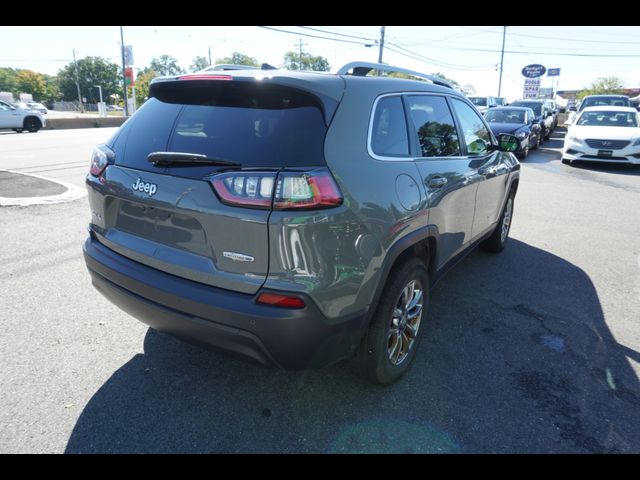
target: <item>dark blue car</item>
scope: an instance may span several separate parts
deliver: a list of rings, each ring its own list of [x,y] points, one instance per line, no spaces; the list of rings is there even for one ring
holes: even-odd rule
[[[520,141],[520,147],[515,153],[519,158],[523,159],[528,156],[529,149],[537,149],[541,141],[541,129],[540,124],[535,121],[536,116],[534,112],[531,108],[517,107],[494,107],[485,114],[485,118],[495,136],[504,133],[515,135]]]

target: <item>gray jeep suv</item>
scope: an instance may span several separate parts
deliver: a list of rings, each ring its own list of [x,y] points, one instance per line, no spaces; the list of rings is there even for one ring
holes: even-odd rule
[[[351,63],[335,74],[254,69],[225,69],[155,79],[150,86],[150,99],[103,145],[96,146],[86,181],[91,211],[90,234],[82,249],[94,286],[114,304],[153,328],[200,345],[217,348],[264,364],[290,369],[321,367],[354,356],[367,377],[384,385],[399,378],[413,361],[427,317],[430,289],[441,275],[478,244],[496,253],[506,246],[521,166],[511,153],[518,145],[517,137],[501,135],[498,143],[481,115],[467,99],[438,78],[379,64]],[[366,75],[377,70],[398,71],[426,78],[422,81]]]

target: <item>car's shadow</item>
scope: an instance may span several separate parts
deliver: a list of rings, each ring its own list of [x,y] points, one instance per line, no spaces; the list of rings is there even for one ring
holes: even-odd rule
[[[616,342],[604,319],[597,293],[586,273],[566,260],[512,238],[502,255],[475,252],[446,276],[433,292],[429,320],[423,325],[424,337],[415,362],[405,378],[388,388],[372,386],[356,376],[351,364],[346,362],[320,371],[288,372],[266,369],[203,350],[150,330],[145,337],[144,353],[135,356],[112,375],[85,406],[68,441],[66,452],[551,452],[631,452],[640,450],[640,385],[627,357],[640,361],[640,354]]]

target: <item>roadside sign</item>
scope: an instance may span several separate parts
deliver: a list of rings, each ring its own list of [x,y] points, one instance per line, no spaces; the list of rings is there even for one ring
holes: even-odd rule
[[[541,82],[540,78],[526,78],[524,82],[523,98],[537,98],[540,88]]]
[[[536,78],[540,77],[545,74],[546,70],[544,66],[540,64],[533,64],[525,66],[522,70],[522,76],[529,78]]]
[[[125,81],[126,85],[132,87],[135,85],[134,81],[133,72],[133,68],[129,67],[126,67],[125,70],[124,77],[125,75]]]
[[[547,72],[547,76],[559,76],[560,74],[560,68],[549,68]]]
[[[126,45],[123,49],[124,56],[125,66],[130,66],[134,65],[133,54],[132,46],[130,45]]]

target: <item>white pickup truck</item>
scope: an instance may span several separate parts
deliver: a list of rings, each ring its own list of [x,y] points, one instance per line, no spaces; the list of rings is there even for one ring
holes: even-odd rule
[[[36,132],[47,124],[43,115],[39,112],[35,110],[29,109],[18,108],[10,104],[0,100],[0,129],[12,129],[19,133],[25,130],[29,132]]]

